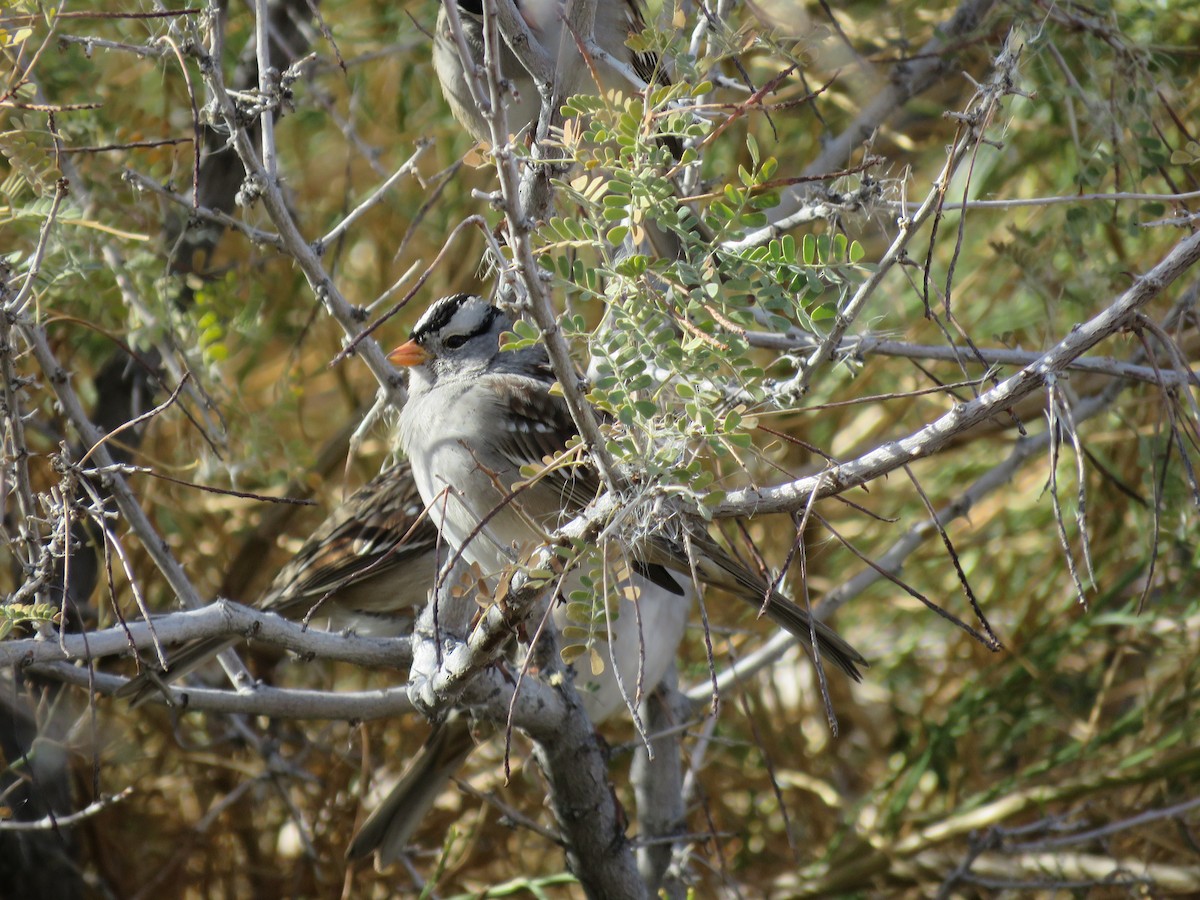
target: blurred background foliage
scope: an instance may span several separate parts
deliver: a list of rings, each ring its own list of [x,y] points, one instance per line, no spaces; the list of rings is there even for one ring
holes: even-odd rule
[[[1200,592],[1193,443],[1172,437],[1167,410],[1190,417],[1187,401],[1142,383],[1078,428],[1085,451],[1086,527],[1097,578],[1080,605],[1054,521],[1048,453],[1037,453],[948,528],[960,563],[1005,649],[994,653],[884,579],[838,611],[837,626],[873,663],[862,686],[831,683],[841,734],[831,737],[809,665],[796,652],[722,699],[719,719],[694,722],[684,748],[698,764],[690,816],[696,896],[874,896],[1157,895],[1200,892],[1200,819],[1195,810],[1131,821],[1197,797]],[[176,409],[154,419],[133,459],[188,482],[318,499],[321,509],[274,507],[147,478],[135,481],[143,503],[201,591],[250,602],[331,505],[379,469],[390,448],[386,428],[376,428],[353,460],[344,449],[376,386],[355,359],[329,366],[345,340],[286,256],[227,233],[211,258],[170,265],[180,208],[122,179],[129,169],[182,194],[192,184],[193,144],[94,149],[193,136],[194,59],[184,77],[163,19],[63,18],[50,25],[26,0],[13,4],[0,32],[11,86],[26,67],[29,80],[0,106],[0,252],[15,271],[28,264],[62,170],[52,149],[57,132],[76,171],[37,283],[38,314],[89,402],[102,400],[95,376],[116,341],[144,353],[172,334],[223,423],[220,446],[208,446]],[[93,896],[300,897],[468,894],[573,896],[559,849],[468,794],[447,793],[426,825],[411,871],[346,870],[342,852],[365,803],[420,744],[423,723],[258,722],[294,769],[272,773],[222,717],[135,711],[101,698],[90,726],[78,694],[56,700],[74,760],[77,796],[134,786],[132,797],[81,825],[78,863]],[[955,44],[946,76],[887,121],[869,144],[880,165],[836,181],[841,191],[875,178],[885,200],[920,200],[938,175],[960,111],[1014,24],[1027,39],[1017,84],[968,167],[950,183],[949,202],[1119,192],[1159,195],[1200,189],[1200,2],[1088,3],[999,2],[979,30]],[[310,63],[276,132],[289,202],[309,239],[325,233],[427,140],[416,177],[402,179],[325,253],[324,263],[350,301],[368,307],[407,272],[399,297],[467,214],[499,215],[472,192],[493,190],[495,176],[443,104],[429,61],[435,4],[325,1]],[[931,246],[926,226],[859,325],[914,344],[945,345],[943,329],[923,315],[922,266],[943,287],[952,264],[955,320],[979,346],[1043,350],[1103,308],[1179,240],[1180,230],[1160,222],[1197,204],[1131,200],[948,211]],[[773,158],[775,179],[797,174],[955,11],[953,2],[763,3],[789,26],[773,33],[739,4],[711,52],[738,58],[755,86],[799,64],[769,99],[779,107],[738,117],[704,152],[704,178],[718,189]],[[965,378],[957,363],[867,355],[821,371],[800,407],[759,417],[749,478],[768,484],[821,465],[809,444],[842,460],[918,428],[949,408],[945,393],[907,394]],[[876,559],[927,515],[921,493],[899,472],[847,497],[875,515],[829,500],[817,508],[858,551]],[[984,424],[911,472],[935,508],[953,501],[1012,452],[1017,432],[1008,416]],[[597,315],[589,269],[606,269],[605,254],[558,247],[563,225],[541,229],[582,360]],[[430,298],[488,287],[481,234],[466,228],[409,308],[377,336],[396,343]],[[472,758],[469,784],[533,818],[546,818],[538,775],[520,764],[505,788],[498,740]],[[903,580],[965,621],[973,618],[943,544],[932,535],[904,562]],[[394,683],[397,673],[301,663],[250,651],[255,670],[282,683],[344,689]],[[861,276],[895,236],[897,210],[879,203],[839,220],[798,226],[791,237],[843,234],[863,250]],[[826,530],[808,529],[808,588],[817,602],[864,565]],[[35,386],[31,468],[39,488],[55,482],[50,456],[70,432],[46,389]],[[710,596],[717,667],[754,649],[768,630]],[[750,520],[745,530],[773,566],[783,562],[795,533],[780,517]],[[135,613],[129,582],[119,573],[93,597],[89,625]],[[1080,561],[1074,457],[1065,447],[1056,471],[1071,552]],[[1190,290],[1193,312],[1174,333],[1195,359],[1194,273],[1146,311],[1157,321]],[[252,14],[238,3],[225,21],[226,73],[253,32]],[[681,684],[704,685],[709,666],[698,622],[685,646]],[[631,725],[606,725],[617,788],[624,803]],[[151,562],[138,554],[132,568],[153,608],[175,608]],[[670,7],[657,16],[661,48],[684,51],[696,12],[676,28]],[[1067,390],[1086,398],[1111,383],[1106,375],[1073,373]],[[1045,429],[1044,395],[1014,410],[1033,434]],[[749,349],[745,360],[786,379],[792,362]],[[1123,359],[1139,351],[1137,338],[1123,335],[1099,350]],[[730,58],[703,60],[700,69],[738,77]],[[235,215],[272,232],[266,213],[254,206]],[[129,279],[142,307],[128,309],[116,278]],[[563,220],[588,221],[588,210],[564,200]],[[112,4],[80,3],[67,12],[113,12]],[[598,398],[621,408],[620,380]],[[125,266],[115,273],[104,247],[119,247]],[[620,308],[636,317],[637,292]],[[822,298],[846,296],[834,281]]]

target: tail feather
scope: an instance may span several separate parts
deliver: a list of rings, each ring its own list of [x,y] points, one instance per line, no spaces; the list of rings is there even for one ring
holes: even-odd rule
[[[712,540],[693,538],[698,573],[706,580],[734,594],[744,601],[762,609],[766,596],[765,615],[813,649],[813,632],[817,638],[815,651],[855,681],[862,681],[859,666],[868,667],[869,663],[863,656],[829,626],[812,618],[808,612],[778,592],[769,588],[765,580],[752,573],[733,559]]]
[[[367,819],[352,840],[346,852],[346,858],[351,861],[363,858],[373,853],[377,854],[377,867],[382,868],[398,860],[403,853],[411,837],[452,777],[459,770],[475,747],[466,715],[452,715],[445,722],[436,726],[404,774],[381,804]]]
[[[814,619],[803,609],[778,593],[774,593],[767,604],[766,615],[811,648],[814,630],[816,638],[816,647],[821,656],[833,664],[857,683],[863,679],[857,666],[869,667],[869,663],[858,651],[827,625]]]

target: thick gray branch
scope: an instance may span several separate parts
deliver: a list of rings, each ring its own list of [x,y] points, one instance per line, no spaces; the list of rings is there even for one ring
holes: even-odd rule
[[[146,622],[130,622],[126,627],[116,626],[84,635],[67,633],[54,642],[37,638],[0,642],[0,667],[57,661],[84,661],[128,655],[131,643],[139,649],[153,646],[156,634],[160,643],[170,645],[204,638],[241,636],[314,658],[347,661],[361,666],[405,668],[411,660],[410,638],[370,638],[348,633],[335,633],[289,621],[274,613],[267,613],[223,599],[197,610],[169,614],[153,619],[154,633]]]

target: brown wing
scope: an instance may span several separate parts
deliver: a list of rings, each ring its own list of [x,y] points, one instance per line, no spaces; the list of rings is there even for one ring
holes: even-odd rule
[[[510,373],[503,375],[503,391],[497,390],[503,410],[498,423],[503,432],[496,442],[496,449],[517,468],[529,466],[544,469],[537,482],[547,491],[553,490],[560,507],[570,513],[583,507],[599,494],[600,482],[594,467],[582,458],[547,467],[546,458],[557,459],[563,455],[569,441],[578,434],[563,398],[551,394],[552,378],[547,371],[544,378]]]
[[[518,467],[535,466],[542,470],[537,477],[540,493],[547,501],[544,505],[555,510],[562,510],[568,517],[595,499],[601,491],[601,483],[597,472],[585,456],[572,457],[565,463],[547,465],[545,461],[562,457],[569,441],[578,434],[563,398],[551,394],[552,377],[547,366],[539,378],[506,374],[503,395],[506,399],[505,413],[500,417],[508,427],[496,448]],[[656,563],[634,561],[634,569],[661,587],[677,595],[683,591],[678,578]]]
[[[328,594],[353,612],[355,603],[345,603],[338,595],[348,593],[356,583],[385,581],[390,574],[433,553],[437,539],[436,529],[427,517],[420,518],[424,507],[406,461],[381,473],[349,497],[313,533],[289,563],[282,568],[264,597],[261,607],[295,619],[306,614],[312,605]],[[369,612],[395,611],[411,605],[412,598],[395,592],[379,592],[379,596],[365,598]]]
[[[343,612],[362,616],[365,621],[391,623],[396,613],[422,602],[435,574],[436,531],[427,517],[418,521],[423,508],[407,462],[385,471],[353,494],[318,527],[288,564],[283,567],[257,606],[296,620],[306,615],[326,597]],[[221,650],[238,642],[236,638],[218,637],[191,642],[170,653],[170,668],[166,674],[148,670],[117,691],[117,697],[129,697],[132,706],[138,705],[157,690],[160,683],[172,681],[195,669]]]

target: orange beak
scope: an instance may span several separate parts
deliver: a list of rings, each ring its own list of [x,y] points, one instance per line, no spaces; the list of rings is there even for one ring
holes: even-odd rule
[[[404,367],[418,366],[426,362],[430,357],[428,353],[413,340],[410,340],[390,352],[387,358],[394,365]]]

